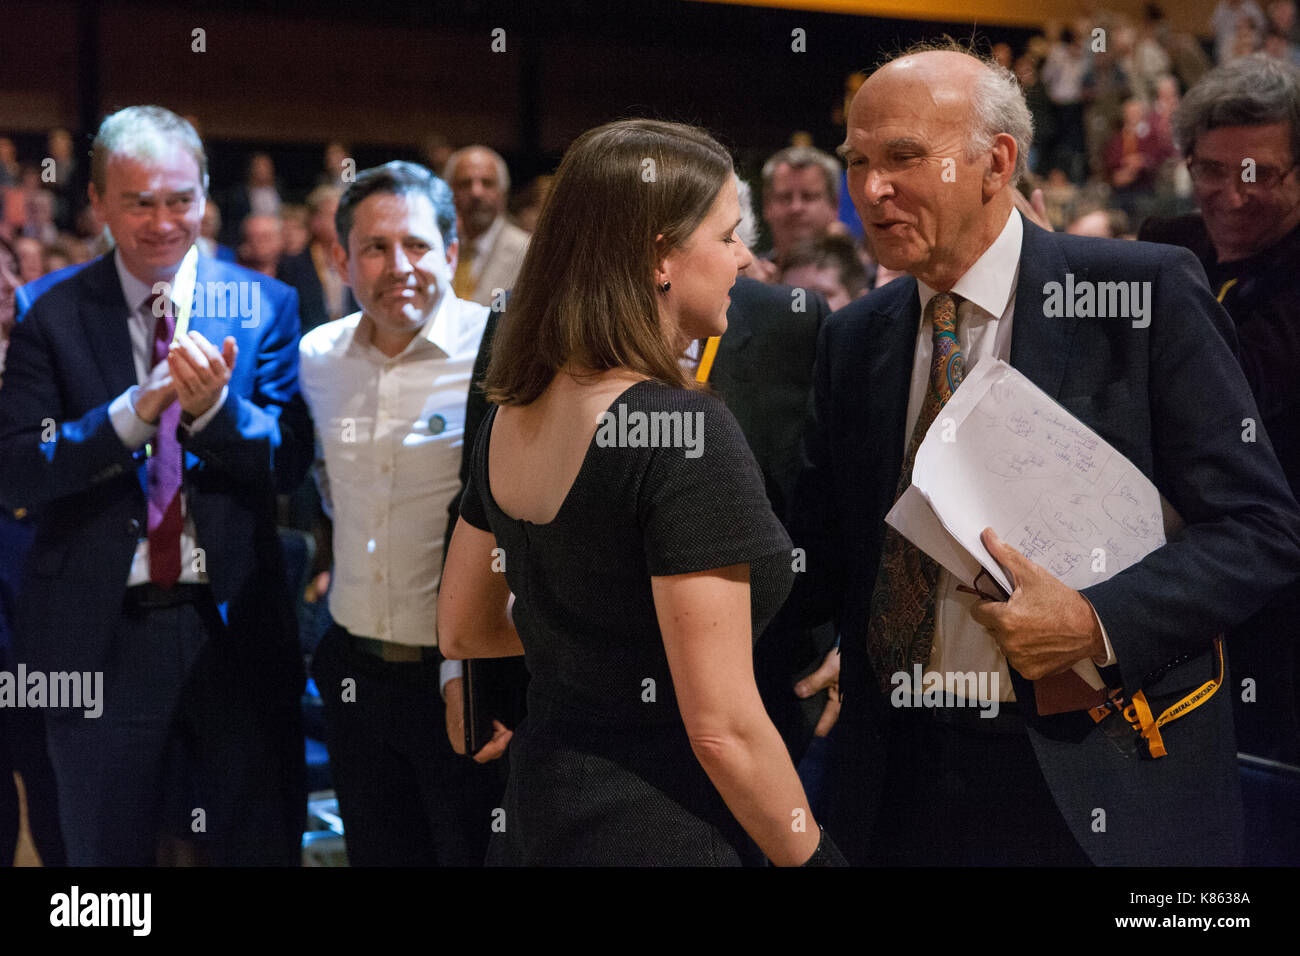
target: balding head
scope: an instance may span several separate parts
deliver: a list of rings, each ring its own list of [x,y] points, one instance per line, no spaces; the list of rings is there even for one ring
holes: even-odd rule
[[[928,49],[902,55],[881,67],[866,80],[850,107],[846,140],[840,151],[848,163],[849,192],[866,227],[867,239],[878,261],[890,269],[909,272],[935,288],[947,291],[995,240],[1013,208],[1012,188],[1024,166],[1023,154],[1033,134],[1028,111],[1013,75],[1006,69],[954,49]]]
[[[468,240],[473,240],[489,229],[496,218],[504,214],[509,187],[509,174],[504,160],[498,153],[484,146],[475,145],[459,150],[450,156],[444,168],[444,178],[451,187],[459,220]]]

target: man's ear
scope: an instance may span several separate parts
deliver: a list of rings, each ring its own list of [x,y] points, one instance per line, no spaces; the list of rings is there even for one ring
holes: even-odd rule
[[[459,251],[459,242],[458,240],[446,246],[445,254],[447,263],[453,274],[457,268]]]
[[[97,218],[101,223],[105,221],[102,212],[103,199],[99,194],[94,182],[90,182],[87,187],[87,191],[91,206]]]
[[[986,196],[990,198],[1009,185],[1013,177],[1018,155],[1018,148],[1014,137],[1006,133],[999,133],[994,138],[991,151],[991,162],[984,178],[984,188]]]
[[[341,278],[344,284],[350,288],[351,284],[349,276],[348,261],[348,254],[346,248],[336,239],[330,251],[335,269]]]

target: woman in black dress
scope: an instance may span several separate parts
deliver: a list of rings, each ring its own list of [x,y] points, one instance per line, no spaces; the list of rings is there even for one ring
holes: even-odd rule
[[[721,402],[686,379],[678,359],[690,341],[724,332],[729,288],[752,257],[734,234],[740,215],[730,156],[703,130],[653,120],[609,123],[576,139],[561,164],[494,345],[485,390],[496,406],[481,427],[442,582],[438,613],[439,644],[447,658],[525,655],[530,675],[527,716],[510,740],[504,831],[493,834],[489,864],[709,865],[772,862],[789,866],[841,859],[813,819],[790,758],[760,701],[752,670],[752,642],[783,602],[792,582],[791,543],[768,505],[760,474],[735,420]]]

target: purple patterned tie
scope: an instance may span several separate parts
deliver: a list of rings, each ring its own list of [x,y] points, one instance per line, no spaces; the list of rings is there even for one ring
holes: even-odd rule
[[[178,580],[180,573],[180,535],[183,523],[181,506],[182,460],[183,453],[177,435],[181,412],[179,402],[173,402],[161,415],[147,466],[149,492],[148,507],[148,535],[151,582],[168,589]],[[151,367],[166,361],[175,326],[175,318],[168,313],[157,317],[153,338]],[[164,296],[155,294],[144,304],[148,315],[155,316],[155,303]],[[172,312],[172,302],[165,298],[165,313]]]
[[[877,578],[873,589],[867,651],[883,692],[892,690],[891,676],[898,671],[908,673],[915,662],[926,668],[932,649],[935,626],[935,593],[940,566],[890,526],[886,526]],[[956,334],[956,316],[961,297],[942,292],[931,299],[925,311],[933,330],[933,353],[930,378],[925,397],[908,446],[898,484],[895,501],[909,488],[916,452],[931,424],[964,378],[965,363]]]

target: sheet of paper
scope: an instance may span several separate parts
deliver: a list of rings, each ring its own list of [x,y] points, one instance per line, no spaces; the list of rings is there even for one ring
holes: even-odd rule
[[[971,564],[955,552],[971,555],[1010,593],[1011,581],[981,543],[980,532],[991,526],[1000,538],[1077,591],[1105,580],[1166,543],[1165,527],[1175,528],[1179,521],[1153,484],[1128,460],[1006,362],[986,359],[978,364],[938,415],[917,452],[910,491],[901,498],[886,520],[969,585]],[[1092,687],[1100,686],[1100,678],[1089,660],[1074,668]]]
[[[1077,591],[1105,580],[1166,543],[1160,492],[1134,465],[1006,362],[985,360],[977,368],[941,412],[917,452],[912,481],[948,532],[1010,591],[1010,582],[978,538],[983,528],[991,525],[1001,538]]]

